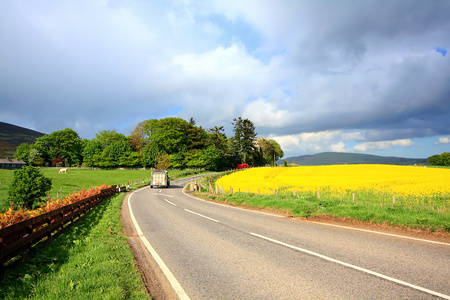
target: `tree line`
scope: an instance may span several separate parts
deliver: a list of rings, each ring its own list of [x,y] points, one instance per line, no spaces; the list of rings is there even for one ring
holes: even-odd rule
[[[450,154],[449,152],[445,152],[443,153],[437,156],[437,154],[432,156],[427,159],[429,164],[431,165],[438,166],[450,166]]]
[[[282,149],[276,141],[264,138],[258,138],[253,122],[248,119],[238,118],[233,119],[233,136],[227,137],[222,126],[205,129],[197,125],[192,117],[189,121],[176,117],[170,117],[161,119],[150,119],[139,123],[130,135],[126,136],[113,130],[103,130],[96,134],[93,140],[81,139],[75,131],[68,128],[37,138],[34,144],[22,144],[17,147],[15,158],[20,159],[33,166],[52,166],[59,167],[80,166],[106,168],[125,167],[134,168],[139,167],[165,169],[204,168],[210,170],[221,170],[229,168],[234,168],[241,163],[247,163],[253,166],[274,165],[276,160],[284,156]]]

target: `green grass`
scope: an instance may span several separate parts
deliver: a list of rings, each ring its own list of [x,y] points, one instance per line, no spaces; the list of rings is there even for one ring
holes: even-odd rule
[[[96,170],[79,168],[69,169],[67,173],[58,174],[59,168],[42,168],[41,171],[45,177],[52,179],[52,190],[50,194],[50,198],[57,198],[57,196],[64,197],[75,192],[83,188],[88,189],[92,186],[98,186],[103,184],[114,185],[126,185],[129,183],[131,188],[143,186],[149,183],[151,172],[150,170]],[[8,189],[13,179],[14,170],[10,170],[0,169],[0,178],[1,182],[0,189],[0,212],[5,210],[8,206],[2,203],[8,198]],[[191,170],[170,170],[168,174],[172,177],[181,178],[181,177],[199,173],[199,171]]]
[[[228,193],[222,193],[219,195],[208,194],[204,187],[210,185],[200,181],[198,185],[202,187],[201,194],[213,200],[225,201],[238,205],[244,205],[252,207],[276,209],[281,212],[285,212],[297,217],[308,218],[312,216],[320,216],[324,215],[342,218],[348,218],[373,223],[385,223],[394,226],[399,226],[429,230],[434,231],[438,230],[443,231],[450,232],[450,199],[429,199],[429,201],[418,202],[410,199],[397,199],[395,205],[392,199],[373,194],[368,193],[361,195],[356,195],[355,202],[353,202],[353,195],[349,193],[346,197],[340,198],[333,197],[322,190],[320,197],[315,193],[309,192],[292,194],[294,193],[290,192],[278,191],[276,195],[260,195],[252,193],[236,192],[232,194]],[[215,179],[219,176],[214,176],[211,181],[211,185],[214,186]]]
[[[121,207],[125,194],[118,194],[107,200],[93,210],[80,222],[43,249],[13,269],[7,269],[0,280],[0,299],[7,299],[146,299],[150,298],[146,293],[139,272],[134,264],[134,259],[126,240],[126,236],[122,234],[123,226],[120,220],[121,216]]]

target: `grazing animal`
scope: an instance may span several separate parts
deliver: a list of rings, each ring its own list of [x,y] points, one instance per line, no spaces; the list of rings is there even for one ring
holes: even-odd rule
[[[67,173],[67,168],[61,168],[58,173]]]

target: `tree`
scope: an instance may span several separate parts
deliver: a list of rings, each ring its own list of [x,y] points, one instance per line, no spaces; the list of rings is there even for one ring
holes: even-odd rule
[[[442,160],[440,155],[434,155],[432,156],[427,159],[430,165],[437,166],[441,166],[442,162]]]
[[[197,149],[193,149],[188,151],[184,153],[184,165],[188,168],[196,169],[203,168],[205,164],[204,160],[203,159],[203,154],[202,150]]]
[[[29,155],[32,148],[32,147],[30,144],[26,143],[21,143],[16,149],[16,153],[15,151],[14,157],[17,159],[23,160],[25,163],[29,164]]]
[[[156,143],[164,152],[170,155],[171,154],[179,152],[184,152],[186,148],[186,143],[187,139],[186,132],[186,124],[188,124],[186,121],[180,118],[170,117],[159,120],[149,120],[146,126],[146,129],[149,134],[149,141]]]
[[[135,151],[143,151],[148,139],[148,137],[146,133],[145,124],[146,126],[147,121],[141,121],[136,127],[128,138],[130,144]]]
[[[441,154],[441,160],[442,166],[450,166],[450,154],[449,152],[445,152]]]
[[[203,150],[203,158],[204,164],[206,169],[212,171],[220,171],[228,162],[227,157],[223,155],[222,154],[219,150],[216,149],[211,145],[209,146]]]
[[[126,162],[128,158],[132,153],[132,149],[129,143],[126,138],[122,139],[118,139],[114,141],[102,151],[102,159],[101,166],[108,167],[115,167],[119,166],[126,167]]]
[[[254,141],[255,143],[256,136],[254,124],[248,119],[242,119],[241,117],[237,118],[234,118],[232,123],[234,126],[234,150],[236,151],[235,155],[239,157],[240,162],[249,163],[254,163],[255,150],[256,150]]]
[[[156,143],[150,142],[144,147],[143,152],[142,163],[145,168],[154,168],[162,151]]]
[[[100,166],[101,158],[102,153],[104,149],[103,144],[97,139],[93,139],[87,143],[83,150],[83,160],[84,164],[88,167],[96,167]]]
[[[31,209],[35,206],[39,205],[42,200],[51,189],[52,184],[51,179],[45,177],[40,171],[40,170],[31,166],[26,166],[19,170],[14,171],[14,177],[8,192],[8,202],[12,205],[14,209],[24,208]]]
[[[198,127],[195,126],[195,122],[193,118],[191,118],[189,122],[185,125],[186,139],[186,148],[189,150],[199,149],[200,150],[204,148],[207,142],[207,136],[206,131],[201,127],[202,126]]]
[[[161,170],[168,170],[170,166],[170,156],[166,153],[162,153],[159,157],[156,165],[156,169]]]
[[[449,152],[445,152],[440,155],[434,155],[430,157],[427,159],[430,164],[434,166],[450,166],[450,154]]]
[[[76,165],[80,164],[82,160],[82,142],[77,133],[73,130],[69,128],[63,129],[65,130],[56,131],[48,135],[37,138],[34,146],[40,153],[46,164],[49,165],[51,161],[57,158],[58,156],[62,158],[65,166],[69,166]]]
[[[284,156],[284,152],[282,151],[281,147],[276,141],[269,139],[262,138],[258,138],[257,143],[261,149],[263,154],[263,158],[265,162],[265,164],[274,165],[275,165],[276,160]]]
[[[39,150],[35,148],[32,148],[29,153],[28,159],[28,163],[33,166],[43,166],[45,162],[45,160],[43,159]]]
[[[127,140],[127,139],[124,134],[118,133],[114,130],[103,130],[96,134],[96,138],[102,145],[105,148],[112,144],[114,142],[120,140]]]

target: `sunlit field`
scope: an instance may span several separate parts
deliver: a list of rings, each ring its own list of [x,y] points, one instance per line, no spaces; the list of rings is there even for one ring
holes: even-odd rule
[[[306,166],[287,168],[255,168],[237,172],[221,178],[216,182],[217,186],[225,191],[230,193],[230,188],[235,192],[248,192],[258,194],[292,194],[292,197],[300,197],[306,195],[315,195],[321,199],[338,199],[342,201],[351,201],[356,202],[367,201],[372,203],[405,205],[414,208],[425,207],[434,209],[438,211],[448,211],[450,207],[450,169],[431,168],[408,166],[380,165],[332,165],[330,166]]]

